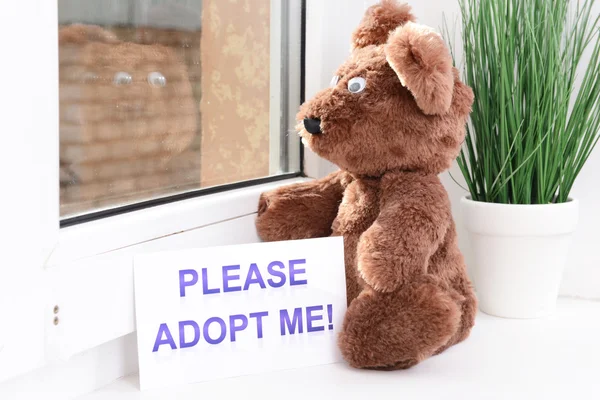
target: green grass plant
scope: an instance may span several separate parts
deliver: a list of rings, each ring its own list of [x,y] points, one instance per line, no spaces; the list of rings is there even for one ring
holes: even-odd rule
[[[459,0],[462,15],[463,77],[466,83],[473,88],[475,99],[465,141],[457,161],[474,201],[513,204],[538,204],[559,203],[567,201],[574,182],[600,137],[600,16],[592,14],[593,0]]]

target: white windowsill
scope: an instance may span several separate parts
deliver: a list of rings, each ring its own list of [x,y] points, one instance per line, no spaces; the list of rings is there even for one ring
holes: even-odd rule
[[[402,399],[570,399],[594,399],[600,392],[600,302],[596,302],[563,298],[559,300],[558,310],[554,316],[537,320],[512,320],[497,318],[480,313],[471,336],[468,340],[409,370],[391,372],[354,370],[343,364],[337,364],[263,374],[195,384],[166,389],[139,392],[138,375],[125,377],[100,390],[79,398],[80,400],[179,399],[259,398],[312,399],[363,399],[381,395]]]
[[[46,269],[63,264],[156,239],[256,213],[259,197],[261,193],[283,185],[304,181],[308,179],[298,177],[206,195],[140,210],[60,229],[58,242],[45,264]]]

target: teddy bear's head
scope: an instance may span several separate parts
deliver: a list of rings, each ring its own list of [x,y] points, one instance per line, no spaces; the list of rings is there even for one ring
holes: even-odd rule
[[[301,107],[298,117],[300,132],[304,143],[319,155],[351,173],[366,176],[379,176],[390,170],[422,171],[429,173],[438,173],[448,168],[458,153],[465,134],[465,126],[473,101],[473,91],[460,81],[458,71],[453,67],[451,55],[441,36],[429,28],[415,24],[409,6],[392,0],[384,0],[379,4],[370,7],[353,36],[353,49],[348,60],[337,70],[330,87],[318,93]]]

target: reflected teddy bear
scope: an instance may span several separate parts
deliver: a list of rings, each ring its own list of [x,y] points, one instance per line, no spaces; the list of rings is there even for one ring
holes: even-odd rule
[[[81,198],[94,198],[112,191],[113,195],[128,194],[164,185],[159,179],[139,187],[134,177],[160,172],[172,158],[187,148],[195,137],[197,128],[197,105],[194,99],[186,67],[171,48],[160,45],[151,45],[122,42],[112,33],[97,26],[76,24],[64,27],[59,31],[60,79],[60,140],[61,181],[65,184],[82,186],[85,182],[106,183],[92,186]],[[123,178],[130,178],[125,185],[118,187]]]

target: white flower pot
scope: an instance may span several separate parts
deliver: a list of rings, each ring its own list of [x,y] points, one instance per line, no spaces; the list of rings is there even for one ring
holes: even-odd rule
[[[480,308],[485,313],[501,317],[514,318],[535,318],[549,315],[554,311],[560,284],[570,245],[572,235],[577,225],[579,208],[577,200],[571,199],[566,203],[542,205],[510,205],[472,201],[467,195],[461,201],[463,216],[469,236],[473,257],[472,273]]]

